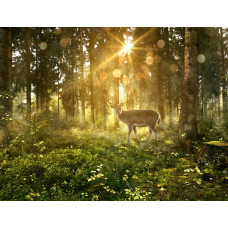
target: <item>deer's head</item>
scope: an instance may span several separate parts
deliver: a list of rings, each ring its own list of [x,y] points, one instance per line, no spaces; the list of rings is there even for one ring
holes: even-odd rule
[[[110,107],[114,109],[115,109],[117,115],[121,115],[122,111],[123,111],[123,107],[125,103],[116,104],[114,103],[115,104],[110,104]]]
[[[116,104],[115,102],[111,103],[107,98],[107,101],[109,104],[111,108],[115,109],[116,113],[118,116],[122,114],[124,104],[128,102],[121,103],[123,102],[119,103],[121,104]]]

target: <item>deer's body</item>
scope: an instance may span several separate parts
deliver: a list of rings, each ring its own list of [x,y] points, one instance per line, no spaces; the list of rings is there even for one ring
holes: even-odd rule
[[[117,118],[124,123],[128,125],[132,125],[138,127],[155,126],[160,119],[159,115],[160,116],[158,112],[151,110],[132,110],[124,111],[122,110],[121,114],[119,113],[117,113]]]
[[[130,136],[133,129],[134,131],[137,139],[138,141],[137,131],[136,127],[148,127],[149,129],[149,135],[147,140],[149,140],[152,134],[153,131],[155,135],[155,141],[157,141],[157,132],[156,127],[160,122],[160,115],[158,112],[151,110],[130,110],[126,111],[122,110],[122,106],[124,105],[116,105],[112,107],[115,109],[117,118],[128,126],[128,142],[130,142]]]

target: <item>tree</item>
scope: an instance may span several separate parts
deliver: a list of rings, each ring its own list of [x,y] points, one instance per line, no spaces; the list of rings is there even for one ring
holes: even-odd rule
[[[197,121],[198,97],[198,75],[197,52],[197,28],[185,28],[185,50],[184,73],[184,81],[182,97],[181,108],[179,123],[179,138],[181,142],[185,144],[189,142],[189,140],[193,140],[197,138],[198,134]]]
[[[11,100],[11,92],[10,94],[11,82],[11,73],[10,69],[11,69],[10,63],[11,63],[9,56],[10,52],[10,45],[9,45],[11,41],[10,39],[11,35],[11,30],[7,28],[0,28],[0,142],[4,139],[7,134],[7,123],[10,119],[11,103],[10,98]]]
[[[81,84],[81,95],[80,93],[81,101],[81,106],[82,122],[84,125],[85,121],[85,91],[84,74],[84,62],[83,45],[83,28],[80,28],[80,64],[81,74],[80,78]]]
[[[94,28],[90,28],[89,38],[90,40],[89,47],[90,59],[90,90],[91,94],[90,95],[91,111],[91,118],[93,126],[93,129],[95,129],[95,125],[94,112],[94,81],[93,83],[94,77],[94,45],[94,41],[95,33]]]
[[[224,116],[227,112],[227,102],[226,85],[226,75],[225,62],[225,58],[224,43],[223,30],[224,29],[220,28],[220,41],[221,55],[222,71],[222,81],[221,79],[222,83],[222,93],[223,109],[223,114]]]
[[[172,124],[172,102],[171,85],[171,78],[170,61],[170,54],[169,37],[169,30],[167,26],[164,30],[165,36],[166,52],[166,65],[167,63],[165,70],[166,68],[167,80],[168,100],[168,111],[169,121],[170,127]]]
[[[162,61],[161,54],[161,50],[158,44],[158,43],[160,39],[160,28],[156,28],[154,32],[155,39],[157,46],[155,49],[156,53],[155,58],[155,71],[157,95],[158,110],[161,116],[161,119],[164,119],[164,107],[163,90],[163,77],[161,69],[161,59]]]
[[[30,28],[25,28],[25,42],[26,58],[25,62],[26,68],[25,70],[26,74],[26,88],[27,106],[27,118],[30,119],[31,113],[31,74],[30,70],[31,58],[30,43],[31,45],[30,34]]]

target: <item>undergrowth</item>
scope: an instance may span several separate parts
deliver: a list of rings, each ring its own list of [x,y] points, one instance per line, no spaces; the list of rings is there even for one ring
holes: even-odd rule
[[[194,153],[189,153],[179,146],[174,129],[160,131],[159,140],[156,144],[152,138],[150,142],[145,141],[148,134],[147,130],[139,130],[140,141],[137,142],[132,134],[132,144],[126,144],[127,134],[125,129],[113,131],[93,130],[82,130],[74,128],[64,130],[54,129],[45,121],[38,122],[32,121],[21,133],[14,135],[8,145],[0,150],[0,200],[113,200],[123,201],[128,200],[228,200],[228,186],[227,168],[219,171],[211,163],[200,167]],[[223,128],[214,128],[208,133],[206,141],[212,138],[228,140]],[[202,142],[195,142],[195,154],[199,150]]]

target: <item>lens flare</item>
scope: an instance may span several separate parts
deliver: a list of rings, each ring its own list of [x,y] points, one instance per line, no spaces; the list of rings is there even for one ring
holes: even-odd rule
[[[45,42],[41,42],[40,45],[40,49],[42,50],[46,50],[47,48],[47,43]]]
[[[60,44],[62,47],[66,47],[67,45],[71,45],[71,38],[63,38],[60,40]]]
[[[151,56],[147,56],[146,58],[146,62],[148,65],[152,65],[154,62],[154,58]]]
[[[205,55],[201,54],[199,54],[197,58],[197,61],[200,63],[204,63],[206,59]]]
[[[165,41],[163,40],[158,40],[157,44],[158,48],[163,48],[165,45]]]
[[[116,78],[120,78],[121,74],[122,74],[121,70],[117,69],[116,68],[113,72],[113,76]]]

